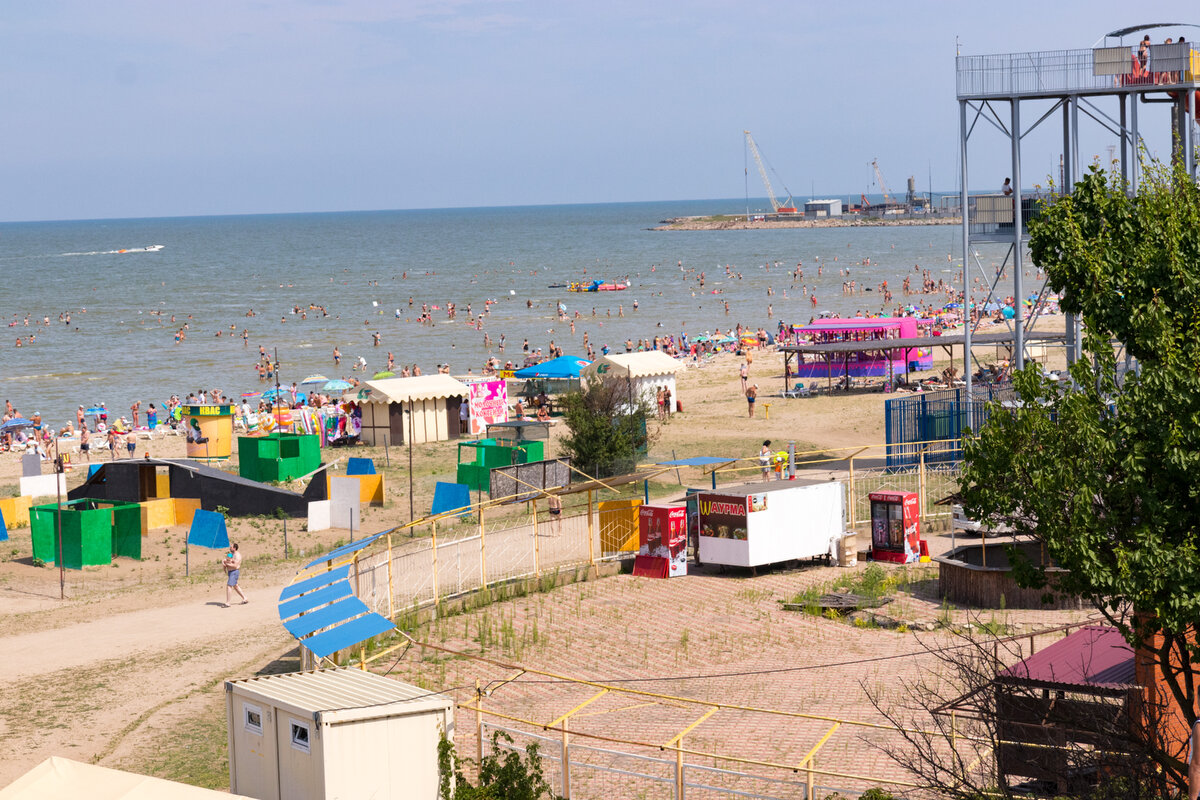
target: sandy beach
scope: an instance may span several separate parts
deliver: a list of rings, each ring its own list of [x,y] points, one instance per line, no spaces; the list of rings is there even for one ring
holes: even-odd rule
[[[301,555],[344,541],[345,531],[306,532],[298,520],[289,529],[290,560],[283,559],[281,521],[245,517],[230,521],[230,538],[242,543],[249,605],[226,608],[217,554],[191,547],[186,577],[183,527],[151,531],[143,540],[143,561],[118,560],[111,566],[66,572],[66,600],[59,600],[59,570],[32,565],[28,528],[11,530],[0,561],[0,645],[8,655],[7,681],[0,691],[0,730],[12,754],[0,764],[0,784],[9,781],[51,752],[178,777],[187,770],[182,736],[205,739],[205,758],[223,758],[222,702],[214,690],[224,678],[296,668],[295,647],[274,614],[275,597],[301,563]],[[827,394],[790,400],[777,395],[783,386],[781,355],[768,351],[754,356],[749,380],[760,385],[759,413],[750,420],[740,389],[740,357],[724,353],[678,374],[678,397],[685,410],[664,424],[652,423],[651,462],[700,455],[750,459],[765,438],[783,447],[794,440],[798,450],[859,447],[883,442],[883,403],[894,395],[877,391]],[[374,458],[386,480],[386,506],[363,510],[363,532],[382,530],[408,521],[409,474],[404,450],[360,447],[349,451],[324,451],[327,461],[349,454]],[[452,441],[413,447],[412,487],[418,516],[428,509],[435,481],[452,472],[456,448]],[[137,454],[176,459],[184,455],[184,438],[166,435],[142,443]],[[667,472],[655,479],[656,493],[677,485],[705,485],[710,479],[695,469]],[[14,495],[20,468],[17,454],[0,453],[0,492]],[[76,460],[67,485],[78,485],[86,471],[85,463]],[[563,427],[556,423],[549,452],[556,454]],[[738,483],[747,478],[735,472],[722,476],[721,482]],[[565,503],[568,515],[583,498],[574,495]],[[442,536],[468,535],[469,524],[460,535],[449,525]]]

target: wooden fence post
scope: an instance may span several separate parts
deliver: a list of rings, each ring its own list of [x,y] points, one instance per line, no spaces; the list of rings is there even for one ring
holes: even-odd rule
[[[570,773],[569,750],[569,735],[568,731],[569,717],[562,721],[561,765],[562,793],[563,800],[569,800],[570,796]]]
[[[684,800],[685,795],[684,774],[683,753],[682,751],[683,737],[680,737],[676,744],[675,794],[676,800]]]
[[[394,600],[394,585],[392,560],[393,556],[392,543],[392,535],[389,531],[386,538],[387,544],[387,564],[388,586],[388,597],[389,619],[394,619],[395,615]]]
[[[432,554],[432,568],[433,596],[435,608],[440,607],[440,598],[438,584],[438,566],[437,553],[436,520],[432,520],[431,525]]]
[[[593,568],[596,566],[595,547],[596,549],[593,509],[593,492],[590,488],[588,491],[587,528],[589,559]]]
[[[921,449],[919,457],[918,485],[919,503],[919,519],[924,521],[927,514],[927,500],[926,496],[927,488],[927,483],[925,463],[925,448]]]
[[[535,576],[540,576],[540,560],[538,536],[538,508],[536,498],[533,498],[532,505],[533,514],[532,521],[533,544],[534,564],[534,572]]]
[[[476,679],[475,684],[476,708],[477,745],[477,765],[482,766],[484,745],[482,704],[483,696],[480,679]]]
[[[485,552],[485,540],[484,515],[482,505],[478,510],[480,539],[479,546],[481,581],[480,589],[486,589],[487,583],[486,563]]]

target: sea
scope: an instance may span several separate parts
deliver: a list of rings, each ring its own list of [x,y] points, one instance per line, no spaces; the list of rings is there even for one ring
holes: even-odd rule
[[[843,281],[874,288],[886,279],[896,295],[888,310],[906,301],[944,303],[943,297],[903,298],[898,286],[907,274],[919,286],[923,269],[950,283],[961,271],[961,228],[953,225],[702,231],[653,231],[667,217],[744,213],[745,200],[698,200],[575,205],[0,223],[0,321],[0,394],[28,417],[37,412],[57,427],[74,420],[74,408],[102,403],[125,416],[134,400],[162,406],[170,395],[215,388],[235,397],[265,388],[254,369],[260,346],[277,356],[283,385],[314,375],[363,379],[386,367],[389,350],[399,367],[417,364],[427,374],[447,363],[455,376],[478,375],[489,355],[521,365],[523,341],[548,352],[552,341],[567,354],[585,355],[584,333],[598,353],[603,343],[623,352],[625,340],[727,330],[736,325],[774,330],[780,322],[803,323],[822,313],[880,312],[885,306],[878,291],[845,295]],[[630,283],[626,291],[571,293],[553,284],[597,280]],[[422,304],[429,306],[433,324],[419,323]],[[447,303],[457,304],[457,319],[447,319]],[[576,329],[558,317],[560,303]]]

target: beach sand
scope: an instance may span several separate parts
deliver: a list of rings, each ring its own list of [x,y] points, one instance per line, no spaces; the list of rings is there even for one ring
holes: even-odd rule
[[[281,521],[253,518],[230,520],[230,538],[240,542],[246,558],[243,583],[251,603],[223,609],[224,590],[217,552],[190,548],[190,577],[185,577],[185,529],[152,530],[143,540],[144,559],[66,573],[66,601],[59,600],[59,571],[32,565],[28,528],[12,529],[0,555],[0,646],[6,654],[6,682],[0,691],[0,732],[10,756],[0,761],[0,785],[4,785],[52,752],[108,764],[126,764],[178,775],[154,760],[157,735],[177,724],[190,725],[196,713],[220,721],[216,691],[220,681],[264,670],[295,669],[294,646],[274,614],[277,594],[303,562],[298,556],[345,540],[346,531],[306,532],[298,519],[288,524],[292,559],[283,561]],[[739,358],[727,353],[679,373],[677,395],[685,410],[663,425],[652,424],[651,462],[698,455],[752,458],[765,438],[781,450],[794,440],[798,449],[843,448],[883,443],[883,402],[897,395],[872,392],[783,399],[782,356],[769,351],[754,357],[749,380],[759,384],[759,410],[752,420],[740,391]],[[363,532],[375,532],[409,520],[407,453],[403,448],[324,451],[326,461],[346,455],[373,456],[386,478],[386,506],[363,510]],[[413,500],[418,517],[428,509],[435,481],[453,475],[457,448],[453,442],[414,446]],[[170,436],[139,443],[138,456],[183,457],[184,438]],[[5,452],[0,455],[0,494],[14,494],[20,473],[19,456]],[[708,485],[709,478],[696,469],[660,475],[659,484]],[[219,729],[195,729],[195,736],[217,741],[216,754],[223,752],[223,723]],[[79,485],[87,467],[77,460],[67,485]],[[550,454],[558,454],[562,426],[556,424]],[[568,497],[567,510],[585,499]],[[735,474],[723,482],[745,482]]]

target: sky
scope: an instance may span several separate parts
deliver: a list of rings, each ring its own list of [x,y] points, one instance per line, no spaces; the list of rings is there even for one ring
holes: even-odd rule
[[[743,129],[753,131],[778,194],[832,196],[879,192],[870,163],[875,159],[893,192],[915,175],[919,189],[952,190],[958,186],[958,107],[955,96],[955,56],[1092,47],[1107,31],[1140,23],[1187,22],[1187,3],[1086,1],[1043,2],[761,2],[422,0],[258,0],[57,2],[9,3],[0,22],[0,221],[554,204],[764,196],[762,184],[747,157]],[[983,132],[971,141],[971,189],[996,189],[1009,172],[1006,142]],[[1022,175],[1028,188],[1056,170],[1062,135],[1051,125],[1031,138]],[[1143,119],[1154,151],[1168,142],[1164,106],[1146,106]],[[1109,139],[1094,125],[1082,139],[1084,160],[1103,154]]]

